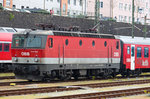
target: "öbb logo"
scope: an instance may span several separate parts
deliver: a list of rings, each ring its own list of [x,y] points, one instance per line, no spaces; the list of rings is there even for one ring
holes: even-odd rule
[[[30,53],[28,52],[22,52],[21,55],[24,56],[30,56]]]

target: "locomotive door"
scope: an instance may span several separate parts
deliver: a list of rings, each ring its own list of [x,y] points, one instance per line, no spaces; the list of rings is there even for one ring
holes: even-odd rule
[[[129,65],[131,65],[130,69],[133,70],[135,70],[135,45],[131,45],[131,64]]]
[[[58,48],[58,59],[59,57],[58,62],[60,64],[64,64],[64,47],[63,40],[61,39],[57,40],[59,41]]]

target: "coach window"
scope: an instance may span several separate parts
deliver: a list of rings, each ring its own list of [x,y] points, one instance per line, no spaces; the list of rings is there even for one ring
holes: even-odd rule
[[[65,42],[66,46],[70,43],[69,42],[67,38]]]
[[[82,46],[82,40],[80,40],[79,43],[80,46]]]
[[[149,48],[146,48],[145,46],[144,51],[144,57],[147,58],[149,57]]]
[[[107,42],[105,40],[104,44],[105,48],[107,46]]]
[[[49,48],[52,48],[53,46],[53,38],[49,38],[48,44]]]
[[[2,43],[0,43],[0,51],[2,51]]]
[[[137,57],[141,57],[141,53],[142,49],[141,47],[137,47]]]
[[[127,54],[130,54],[130,47],[128,45],[127,50]]]
[[[6,43],[4,45],[4,51],[7,52],[9,51],[9,45],[10,44]]]
[[[117,41],[116,44],[116,49],[119,49],[119,41]]]

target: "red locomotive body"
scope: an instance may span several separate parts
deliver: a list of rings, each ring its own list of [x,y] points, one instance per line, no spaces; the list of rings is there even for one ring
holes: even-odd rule
[[[106,35],[82,33],[53,31],[42,31],[36,30],[38,31],[33,31],[24,33],[16,34],[13,37],[12,54],[12,60],[15,67],[15,73],[17,78],[19,78],[31,80],[40,80],[44,78],[52,78],[67,79],[71,77],[77,78],[81,76],[85,76],[89,77],[96,76],[105,76],[105,77],[109,75],[114,76],[119,72],[120,64],[121,49],[120,44],[120,40],[118,39],[114,39],[114,35]]]

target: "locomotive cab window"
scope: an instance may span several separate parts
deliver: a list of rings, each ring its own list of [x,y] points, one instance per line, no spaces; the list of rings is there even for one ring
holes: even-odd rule
[[[149,57],[149,48],[146,48],[145,46],[144,51],[144,57],[147,58]]]
[[[141,55],[142,51],[142,48],[141,47],[137,47],[137,57],[140,58],[142,54]]]
[[[12,47],[23,47],[24,45],[24,39],[26,38],[19,36],[15,36],[13,39],[12,43]]]
[[[52,48],[53,46],[53,38],[49,38],[48,43],[49,48]]]
[[[34,37],[30,36],[32,37],[28,37],[26,45],[26,47],[31,48],[37,48],[41,47],[42,43],[42,38],[40,37],[32,36]]]
[[[4,46],[4,51],[7,52],[9,51],[9,43],[5,43]]]
[[[2,51],[2,43],[0,43],[0,51]]]

